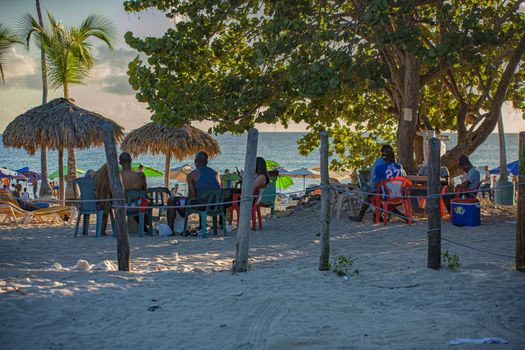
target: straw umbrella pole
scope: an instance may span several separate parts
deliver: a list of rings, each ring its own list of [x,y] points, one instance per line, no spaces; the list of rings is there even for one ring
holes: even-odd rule
[[[161,154],[165,155],[166,159],[165,166],[165,187],[169,189],[170,162],[172,157],[180,161],[198,152],[203,151],[207,153],[210,157],[214,157],[220,153],[219,143],[208,134],[190,125],[186,125],[181,127],[168,127],[151,122],[141,127],[134,130],[127,135],[122,143],[122,150],[130,153],[135,157],[145,153],[149,153],[154,155]]]
[[[60,200],[64,200],[63,192],[64,186],[63,165],[63,149],[73,148],[84,149],[103,145],[103,132],[101,126],[105,123],[112,123],[118,142],[123,138],[123,128],[115,122],[96,113],[80,108],[65,98],[57,98],[47,103],[31,109],[15,118],[7,127],[2,135],[4,145],[8,147],[21,148],[34,155],[40,145],[46,145],[50,149],[59,151],[59,164]]]

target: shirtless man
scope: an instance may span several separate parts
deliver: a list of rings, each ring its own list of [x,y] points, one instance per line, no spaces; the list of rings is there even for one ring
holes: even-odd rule
[[[132,159],[129,153],[123,152],[119,157],[119,163],[122,167],[121,176],[125,191],[132,190],[147,190],[147,185],[146,178],[144,173],[136,172],[131,170]]]
[[[144,173],[132,171],[131,168],[132,163],[132,159],[129,153],[123,152],[119,157],[119,164],[122,166],[121,177],[125,192],[132,190],[147,190],[147,183],[146,178]],[[147,213],[146,218],[145,229],[146,233],[149,231],[148,224],[150,221]],[[139,218],[136,216],[132,216],[138,223]]]

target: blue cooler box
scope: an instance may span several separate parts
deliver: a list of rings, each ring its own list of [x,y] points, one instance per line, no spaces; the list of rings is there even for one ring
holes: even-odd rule
[[[463,199],[451,199],[451,208],[452,224],[456,226],[478,226],[481,224],[480,215],[480,205],[479,200],[472,198],[467,198]]]

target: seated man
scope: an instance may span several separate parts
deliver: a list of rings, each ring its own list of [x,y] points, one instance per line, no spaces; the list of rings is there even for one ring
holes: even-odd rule
[[[125,191],[132,190],[147,190],[147,182],[144,173],[132,171],[131,167],[132,159],[129,153],[123,152],[119,157],[119,163],[122,167],[121,176],[124,188]]]
[[[132,163],[132,159],[129,153],[123,152],[119,157],[119,164],[122,166],[121,177],[125,192],[132,190],[147,190],[147,183],[146,178],[144,173],[136,172],[131,169]],[[146,217],[145,231],[148,232],[147,224],[149,221]],[[139,218],[134,215],[134,219],[138,222]]]
[[[479,170],[474,167],[467,156],[461,155],[458,159],[458,164],[460,168],[464,171],[466,175],[463,182],[456,186],[455,192],[464,191],[461,197],[468,198],[476,198],[480,185],[481,180],[481,176]],[[454,194],[444,194],[443,198],[444,204],[450,214],[451,207],[450,202],[453,197],[457,196]]]
[[[213,190],[218,190],[220,187],[217,172],[211,168],[207,166],[208,160],[208,155],[204,152],[200,152],[196,154],[194,162],[196,168],[187,175],[188,193],[188,199],[196,199],[202,191]],[[176,215],[177,208],[169,208],[167,212],[167,220],[170,227],[173,231],[173,225]],[[176,203],[176,199],[171,198],[167,201],[169,206],[174,206]],[[200,223],[200,227],[202,230],[202,225],[206,223]],[[219,224],[223,224],[220,221]]]
[[[376,189],[378,184],[383,180],[388,178],[392,178],[396,176],[402,176],[406,175],[400,164],[395,163],[395,155],[392,146],[388,145],[383,145],[381,149],[381,157],[375,161],[371,172],[371,177],[369,194],[364,202],[363,202],[358,216],[351,216],[349,220],[360,222],[362,222],[365,214],[370,205],[370,199],[375,196]]]
[[[374,182],[375,188],[378,188],[380,183],[385,180],[393,180],[397,177],[406,177],[406,173],[401,165],[401,164],[395,162],[395,155],[393,150],[385,153],[384,159],[386,163],[377,166],[372,176]],[[389,188],[390,192],[394,197],[401,196],[401,184],[393,183],[389,183]],[[408,220],[404,217],[404,213],[399,212],[397,208],[393,208],[392,212],[399,215],[406,221]]]

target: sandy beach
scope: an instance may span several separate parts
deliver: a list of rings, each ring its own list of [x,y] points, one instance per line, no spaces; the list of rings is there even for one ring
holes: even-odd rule
[[[443,222],[443,238],[500,254],[500,256],[474,250],[443,241],[443,249],[459,256],[461,267],[457,272],[446,270],[434,271],[426,268],[426,223],[377,225],[369,223],[351,224],[347,220],[331,221],[331,249],[337,254],[351,257],[354,261],[349,278],[338,277],[334,272],[317,271],[319,253],[318,218],[315,210],[304,210],[288,217],[268,218],[263,231],[252,232],[250,236],[250,272],[233,275],[230,270],[235,253],[235,231],[228,237],[138,237],[131,235],[133,273],[111,271],[111,263],[116,264],[116,240],[111,237],[94,238],[94,233],[74,240],[72,225],[0,227],[0,348],[5,349],[445,349],[523,349],[525,345],[525,302],[521,294],[525,285],[525,274],[512,270],[514,250],[515,222],[507,220],[491,222],[475,228],[456,228],[448,222]],[[497,337],[509,340],[507,345],[448,345],[447,341],[456,338],[477,338]],[[100,268],[84,271],[74,267],[81,258]]]

